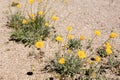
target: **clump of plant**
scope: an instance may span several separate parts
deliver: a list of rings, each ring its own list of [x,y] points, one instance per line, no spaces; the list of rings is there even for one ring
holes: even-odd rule
[[[113,48],[110,43],[110,40],[118,36],[117,35],[117,34],[113,32],[110,33],[112,34],[110,34],[108,39],[98,48],[96,50],[98,55],[102,57],[107,57],[105,56],[109,55],[113,53]]]
[[[76,73],[80,73],[80,67],[84,66],[83,65],[79,63],[81,63],[81,59],[79,59],[79,57],[75,55],[68,55],[68,53],[64,54],[66,55],[60,57],[60,56],[52,62],[51,63],[51,69],[52,71],[56,70],[54,71],[58,73],[63,77],[67,76],[71,76],[71,77],[75,75]],[[58,52],[57,54],[59,54]]]
[[[27,7],[25,4],[25,6],[21,4],[18,2],[12,2],[12,4],[10,6],[10,10],[11,14],[10,14],[8,26],[13,28],[15,30],[11,33],[10,40],[13,40],[17,42],[21,42],[25,44],[25,45],[29,45],[30,46],[34,44],[35,44],[36,41],[42,40],[46,40],[46,38],[51,36],[50,33],[51,35],[51,31],[55,28],[53,28],[54,26],[53,25],[58,19],[59,18],[55,15],[51,16],[51,20],[47,20],[47,17],[46,16],[48,12],[46,8],[44,8],[42,7],[46,5],[42,5],[42,2],[40,1],[36,2],[38,3],[38,8],[36,12],[34,10],[33,12],[33,7],[35,4],[34,5],[35,1],[33,0],[28,0],[28,2],[26,4],[31,7],[29,12],[28,10],[27,12],[26,7]],[[13,13],[11,9],[13,8],[11,7],[17,8],[17,12],[15,13]],[[50,21],[54,23],[52,24],[50,24]],[[25,12],[26,10],[27,14]],[[22,8],[23,7],[25,8]],[[39,8],[40,7],[42,8]]]
[[[68,39],[68,42],[67,46],[68,44],[68,49],[72,50],[76,49],[80,49],[82,45],[81,46],[81,41],[78,39],[70,39],[69,41]]]
[[[86,40],[84,36],[80,36],[80,39],[77,39],[77,41],[71,33],[72,29],[73,28],[69,26],[68,28],[67,26],[68,33],[66,38],[64,38],[61,36],[56,36],[55,39],[57,41],[58,45],[58,51],[59,52],[55,53],[55,58],[50,61],[49,65],[49,69],[48,71],[56,72],[56,73],[60,75],[60,79],[63,80],[67,80],[66,76],[67,77],[70,77],[70,79],[86,80],[93,79],[97,80],[106,79],[105,72],[105,70],[100,66],[103,66],[103,63],[105,63],[104,59],[101,58],[103,58],[102,54],[103,56],[103,51],[99,51],[97,50],[96,52],[96,49],[91,51],[87,49],[91,49],[90,48],[86,48],[83,44],[82,46],[82,41]],[[104,53],[106,57],[109,57],[113,53],[112,51],[112,47],[111,49],[110,43],[109,43],[105,41],[104,44],[105,42],[104,46],[103,44],[101,45],[105,47]],[[99,30],[95,30],[95,37],[88,42],[88,46],[91,46],[92,48],[92,43],[97,37],[101,35],[101,32]],[[114,38],[117,37],[117,34],[112,32],[110,35],[110,38]],[[78,75],[78,76],[76,79],[75,76]],[[65,45],[64,47],[61,45]],[[73,41],[72,42],[69,42],[69,41]],[[76,41],[74,41],[71,40],[75,40]],[[72,47],[69,46],[72,45]],[[89,55],[86,54],[89,53]],[[68,41],[69,43],[68,45]],[[102,49],[101,47],[100,49]],[[107,59],[109,58],[107,58],[105,58]]]

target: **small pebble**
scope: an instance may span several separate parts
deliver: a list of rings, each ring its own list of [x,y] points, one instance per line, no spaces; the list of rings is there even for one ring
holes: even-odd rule
[[[31,76],[32,74],[33,76],[33,72],[27,72],[27,75]]]

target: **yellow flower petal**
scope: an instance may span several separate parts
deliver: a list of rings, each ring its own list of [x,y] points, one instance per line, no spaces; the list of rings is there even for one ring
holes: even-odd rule
[[[116,38],[118,36],[117,33],[113,32],[108,36],[111,38]]]
[[[79,58],[83,59],[86,58],[86,55],[84,51],[80,50],[79,50],[77,54],[78,54]]]
[[[108,55],[112,54],[112,50],[109,48],[106,49],[106,54]]]
[[[63,57],[59,59],[59,64],[65,64],[65,59]]]
[[[94,32],[96,36],[100,36],[101,34],[102,33],[98,30],[94,30],[96,31]]]
[[[44,46],[44,42],[43,41],[39,41],[35,43],[35,47],[38,48],[42,48]]]
[[[105,44],[105,48],[111,48],[111,46],[109,42],[106,42]]]
[[[33,4],[34,2],[34,0],[28,0],[29,5],[30,4]]]
[[[73,39],[75,37],[73,35],[69,34],[68,33],[68,37],[67,35],[68,39]]]
[[[39,11],[38,13],[41,17],[43,15],[43,11]]]
[[[35,15],[33,14],[28,15],[30,16],[30,18],[34,19]]]
[[[67,29],[68,31],[72,31],[74,29],[70,26],[68,26]]]
[[[25,19],[23,19],[22,22],[22,24],[27,24],[27,20]]]
[[[49,25],[48,21],[47,23],[46,21],[45,26],[48,27]]]
[[[18,3],[17,8],[21,8],[21,5],[19,4]]]
[[[56,41],[61,42],[63,41],[63,38],[61,36],[57,36],[55,39]]]
[[[84,40],[86,38],[84,36],[80,36],[80,40]]]
[[[102,59],[98,56],[95,56],[95,60],[98,62],[102,61],[100,60]]]
[[[52,15],[52,20],[55,21],[57,21],[59,18],[58,17],[54,15],[53,17]]]

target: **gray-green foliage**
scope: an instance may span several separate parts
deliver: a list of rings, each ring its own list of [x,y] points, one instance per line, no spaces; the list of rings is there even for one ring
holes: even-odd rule
[[[64,56],[65,60],[65,64],[61,64],[58,62],[60,58],[60,57],[51,62],[51,70],[56,72],[60,74],[62,76],[71,76],[72,77],[76,74],[80,72],[80,68],[82,67],[81,60],[80,58],[73,53],[73,55],[65,54]]]
[[[41,16],[38,15],[38,14],[34,17],[34,21],[29,17],[30,18],[25,20],[27,20],[27,24],[22,24],[22,20],[26,18],[24,17],[23,17],[19,14],[14,14],[16,15],[12,15],[12,17],[9,23],[9,26],[14,28],[14,30],[11,35],[10,38],[10,39],[15,41],[24,43],[25,45],[29,45],[29,46],[34,44],[36,41],[41,40],[45,40],[47,36],[48,37],[50,33],[50,27],[46,27],[45,24],[46,20],[45,19],[45,15]]]

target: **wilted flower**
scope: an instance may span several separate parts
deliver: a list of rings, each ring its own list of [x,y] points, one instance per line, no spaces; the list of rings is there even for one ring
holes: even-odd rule
[[[80,36],[80,40],[84,40],[86,38],[84,36]]]
[[[44,42],[43,41],[39,41],[35,43],[35,47],[38,48],[42,48],[44,46]]]
[[[68,39],[73,39],[75,37],[73,35],[69,34],[68,33],[68,37],[67,35]]]
[[[84,51],[80,50],[79,50],[77,54],[78,54],[79,58],[83,59],[86,58],[86,55]]]
[[[63,38],[61,36],[57,36],[55,39],[56,41],[61,42],[63,41]]]
[[[65,59],[63,57],[59,59],[59,64],[64,64],[65,63]]]
[[[59,18],[58,17],[54,15],[53,17],[52,15],[52,20],[55,21],[57,21]]]
[[[108,36],[111,38],[116,38],[118,36],[117,33],[113,32]]]
[[[102,33],[98,30],[94,30],[96,31],[94,32],[96,36],[100,36],[101,34]]]

